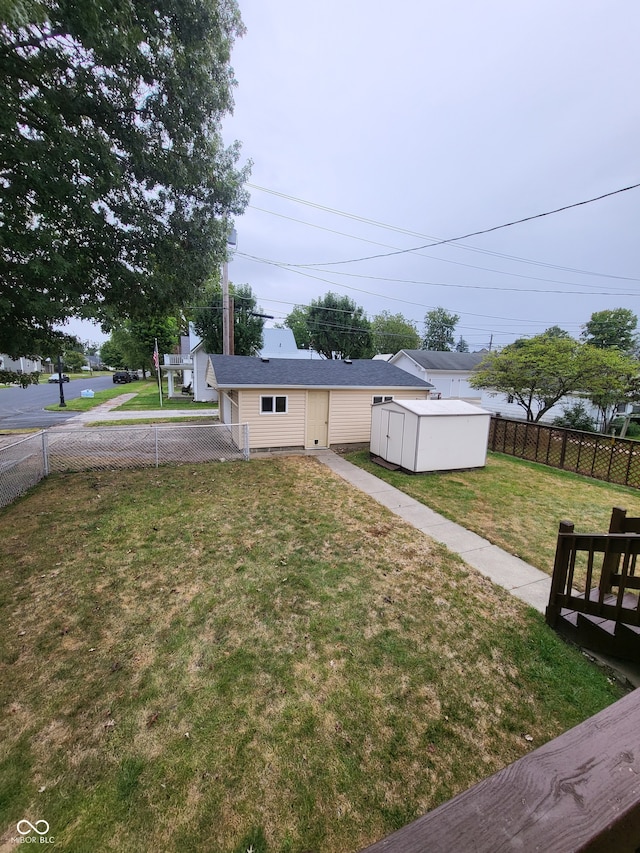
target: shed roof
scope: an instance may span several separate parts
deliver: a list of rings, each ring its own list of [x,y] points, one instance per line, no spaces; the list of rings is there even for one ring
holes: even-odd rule
[[[462,400],[450,399],[443,400],[396,400],[373,405],[378,406],[386,406],[399,407],[411,412],[419,416],[457,416],[461,415],[468,416],[483,415],[490,416],[492,413],[480,407]]]
[[[211,355],[210,360],[214,374],[216,387],[226,389],[263,387],[276,388],[280,387],[353,388],[398,388],[425,391],[434,386],[387,362],[369,359],[339,360],[263,359],[247,356]]]
[[[403,353],[425,369],[453,371],[471,371],[485,358],[487,352],[466,353],[458,352],[433,351],[417,349],[410,350],[406,349],[399,352],[391,361],[395,361]]]

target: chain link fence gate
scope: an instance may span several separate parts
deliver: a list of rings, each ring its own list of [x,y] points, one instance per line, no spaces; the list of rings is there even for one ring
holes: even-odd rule
[[[249,460],[249,435],[248,424],[224,425],[220,424],[192,425],[176,425],[92,428],[82,429],[57,429],[41,432],[0,449],[0,506],[6,505],[50,473],[56,473],[121,468],[157,467],[164,464],[171,464],[242,460]]]

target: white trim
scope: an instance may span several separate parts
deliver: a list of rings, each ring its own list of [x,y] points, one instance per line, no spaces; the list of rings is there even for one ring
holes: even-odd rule
[[[270,394],[272,395],[260,395],[260,415],[286,415],[288,412],[288,395]],[[271,411],[265,410],[263,406],[263,401],[269,399],[272,401],[272,407]],[[277,400],[284,400],[285,409],[282,411],[277,410]]]

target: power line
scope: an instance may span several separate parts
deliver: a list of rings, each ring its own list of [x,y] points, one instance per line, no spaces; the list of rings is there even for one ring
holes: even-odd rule
[[[472,232],[456,237],[450,238],[408,249],[398,250],[391,252],[354,259],[349,259],[338,261],[310,264],[306,266],[331,266],[404,254],[441,245],[452,243],[493,232],[527,222],[546,217],[568,210],[596,202],[612,196],[638,188],[640,183],[638,183],[585,200],[567,205],[548,211]]]
[[[422,280],[412,280],[344,272],[336,273],[332,270],[324,270],[314,265],[300,265],[258,257],[238,251],[237,255],[251,261],[271,265],[294,272],[311,277],[317,277],[303,271],[312,268],[314,271],[358,278],[363,278],[378,281],[436,287],[441,287],[472,290],[485,290],[503,292],[532,293],[542,293],[564,295],[593,295],[630,297],[640,298],[640,292],[636,293],[595,292],[591,291],[566,291],[555,289],[503,287],[492,285],[470,285]],[[383,298],[395,299],[385,294],[380,294],[367,290],[350,287],[346,285],[320,278],[320,280],[370,295]],[[409,302],[409,300],[396,299],[396,301]]]
[[[504,276],[514,277],[554,284],[561,284],[570,287],[603,287],[603,285],[589,285],[545,278],[467,263],[453,259],[436,257],[419,252],[414,253],[419,256],[427,258],[438,263],[445,263],[472,269],[476,269]],[[366,243],[396,250],[398,247],[323,226],[253,205],[248,205],[251,209],[313,228]],[[640,281],[629,277],[607,276],[603,274],[574,270],[540,262],[526,261],[527,263],[574,272],[579,272],[584,275],[618,278],[627,281]],[[503,255],[493,252],[486,253],[507,259],[526,262],[516,256]],[[595,292],[592,295],[626,295],[626,294]],[[289,264],[303,268],[316,265],[302,264]],[[339,273],[345,275],[349,273]]]
[[[417,237],[427,237],[431,242],[423,246],[398,250],[362,258],[308,265],[313,266],[334,265],[391,256],[398,254],[416,252],[422,249],[442,245],[456,243],[457,247],[476,252],[492,255],[514,261],[585,275],[631,281],[639,281],[639,278],[622,276],[585,270],[509,255],[478,247],[460,245],[462,240],[512,226],[601,200],[608,197],[640,187],[640,184],[635,184],[595,197],[500,225],[452,238],[441,239],[367,218],[328,207],[247,182],[248,187],[319,210],[377,227]]]
[[[319,276],[286,267],[281,269],[324,282],[334,287],[341,288],[399,302],[410,305],[414,308],[421,308],[427,311],[433,310],[436,306],[418,303],[413,300],[407,300],[366,291],[326,279]],[[470,312],[462,312],[464,316],[475,317],[491,321],[497,320],[505,322],[522,323],[531,323],[544,326],[554,325],[548,321],[538,321],[531,319],[501,317],[477,314]],[[483,333],[489,331],[496,331],[493,322],[489,329],[477,328],[464,323],[460,327],[465,330],[470,329]],[[291,305],[295,306],[300,304],[266,298],[260,301],[269,303]],[[512,331],[499,333],[504,336],[513,337],[514,332]],[[408,320],[415,324],[424,322],[424,317],[419,320]],[[530,334],[525,331],[524,336]],[[248,256],[251,260],[253,256]]]

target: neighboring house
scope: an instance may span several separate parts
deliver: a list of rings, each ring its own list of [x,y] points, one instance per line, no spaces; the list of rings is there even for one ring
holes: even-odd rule
[[[40,357],[20,357],[16,359],[12,359],[8,354],[0,354],[0,369],[20,373],[28,374],[34,372],[43,372],[43,364]]]
[[[442,399],[461,399],[478,404],[484,409],[506,418],[521,420],[526,418],[525,410],[515,402],[513,397],[500,393],[492,393],[488,390],[473,389],[469,383],[470,375],[487,354],[486,350],[474,353],[445,352],[421,350],[401,350],[391,358],[390,362],[415,376],[425,379],[433,384],[432,398],[440,394]],[[601,420],[597,408],[587,400],[577,395],[568,395],[550,409],[541,419],[542,423],[550,424],[557,418],[563,416],[565,409],[569,408],[581,402],[596,424]],[[625,410],[629,408],[623,404],[620,408]]]
[[[480,391],[472,388],[468,381],[473,371],[481,362],[486,355],[486,351],[471,353],[431,351],[419,349],[420,350],[401,350],[390,358],[390,363],[432,384],[435,388],[431,396],[446,399],[457,399],[475,402],[480,402],[482,396]]]
[[[180,341],[177,353],[164,354],[161,366],[161,370],[167,377],[169,397],[178,396],[181,392],[182,387],[187,387],[192,384],[192,357],[190,351],[190,336],[180,336]]]
[[[191,359],[191,379],[193,400],[199,402],[216,402],[218,399],[218,392],[207,384],[206,373],[209,362],[209,356],[206,351],[200,337],[195,331],[193,324],[189,323],[189,351]]]
[[[303,359],[310,360],[314,359],[318,360],[324,357],[314,350],[310,350],[298,349],[296,344],[294,335],[292,330],[288,328],[265,328],[263,331],[263,344],[262,349],[258,352],[258,356],[264,358],[284,358]]]
[[[391,399],[428,399],[432,385],[386,362],[367,359],[355,360],[335,360],[265,359],[238,356],[210,355],[206,378],[207,383],[217,388],[220,395],[220,421],[227,424],[249,423],[249,443],[251,449],[328,447],[332,445],[369,442],[371,426],[371,407],[373,403]]]

